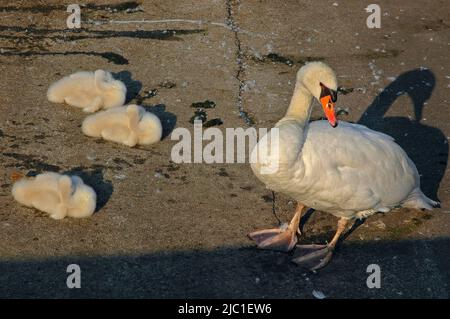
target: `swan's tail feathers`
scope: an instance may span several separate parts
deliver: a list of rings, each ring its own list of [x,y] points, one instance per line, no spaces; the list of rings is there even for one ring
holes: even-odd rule
[[[404,207],[410,208],[421,209],[431,210],[434,208],[440,207],[440,203],[436,201],[432,200],[425,195],[423,193],[420,189],[421,188],[415,188],[411,193],[407,199],[403,202],[401,206]]]

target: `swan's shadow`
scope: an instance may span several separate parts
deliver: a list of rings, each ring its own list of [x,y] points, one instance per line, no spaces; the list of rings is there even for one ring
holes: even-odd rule
[[[382,91],[374,100],[361,117],[358,122],[370,128],[392,136],[414,162],[421,176],[421,189],[426,195],[434,200],[438,200],[437,194],[440,183],[444,175],[447,166],[448,156],[448,144],[446,136],[437,128],[423,124],[422,112],[426,102],[430,97],[436,83],[434,74],[429,69],[415,69],[402,74]],[[408,94],[412,101],[414,106],[414,118],[400,117],[385,117],[386,113],[397,98],[404,94]],[[427,107],[433,107],[431,104]]]

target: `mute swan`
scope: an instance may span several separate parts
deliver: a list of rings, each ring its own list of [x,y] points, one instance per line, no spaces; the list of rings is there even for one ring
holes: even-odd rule
[[[350,220],[365,218],[377,212],[387,212],[396,207],[406,207],[430,210],[439,204],[426,197],[420,189],[420,179],[415,165],[399,145],[390,137],[361,125],[342,122],[338,125],[334,109],[336,99],[337,82],[335,74],[332,69],[322,62],[312,62],[302,67],[297,74],[296,84],[292,99],[286,114],[275,126],[279,134],[278,139],[272,139],[273,129],[262,137],[252,152],[252,158],[258,158],[251,165],[253,172],[268,188],[285,194],[297,200],[298,204],[295,215],[287,229],[270,229],[258,231],[249,234],[250,238],[256,241],[259,248],[273,249],[288,251],[296,247],[298,228],[303,208],[308,207],[329,213],[339,218],[337,232],[328,245],[297,245],[297,247],[311,251],[307,254],[292,261],[303,266],[314,264],[310,269],[315,270],[325,266],[331,259],[336,243]],[[320,101],[328,121],[316,121],[309,123],[314,98]],[[269,174],[264,174],[262,168],[268,164],[278,163],[278,170]],[[278,148],[278,152],[267,152]]]
[[[143,107],[136,105],[129,105],[125,107],[117,107],[88,116],[82,123],[82,130],[84,134],[93,137],[101,137],[105,139],[132,147],[137,144],[148,145],[160,141],[162,136],[162,126],[158,117],[150,112],[146,112]]]
[[[94,212],[96,207],[96,192],[89,186],[85,185],[80,177],[63,175],[52,172],[48,172],[32,177],[23,177],[14,184],[12,191],[13,197],[20,203],[29,207],[33,207],[39,210],[49,213],[51,218],[56,219],[61,219],[67,216],[79,218],[91,216]]]
[[[83,112],[91,113],[103,108],[109,108],[124,105],[126,96],[126,87],[120,80],[115,80],[109,71],[98,70],[94,72],[78,72],[65,77],[50,85],[47,95],[49,101],[57,103],[66,103],[72,106],[83,108]]]

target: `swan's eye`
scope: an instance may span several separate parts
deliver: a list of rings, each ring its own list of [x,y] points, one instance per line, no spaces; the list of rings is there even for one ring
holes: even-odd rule
[[[320,83],[321,91],[320,98],[328,96],[330,96],[331,101],[334,103],[337,101],[337,91],[331,89],[326,86],[321,82]]]
[[[337,91],[335,91],[330,89],[330,94],[331,92],[330,97],[331,95],[331,100],[334,104],[337,100]]]

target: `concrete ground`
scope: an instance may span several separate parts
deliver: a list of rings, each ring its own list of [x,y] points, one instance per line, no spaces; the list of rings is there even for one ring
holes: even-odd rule
[[[369,29],[366,25],[368,1],[269,1],[243,0],[122,2],[117,0],[96,1],[82,7],[82,29],[77,31],[66,29],[66,5],[72,1],[0,1],[0,195],[0,297],[100,297],[313,298],[314,289],[329,298],[448,298],[450,291],[450,174],[446,171],[448,159],[450,72],[450,24],[447,0],[377,1],[382,10],[381,29]],[[175,164],[170,161],[171,148],[177,142],[170,139],[170,132],[176,127],[194,128],[189,121],[195,110],[190,104],[207,100],[216,102],[216,108],[206,110],[208,119],[220,118],[224,123],[217,127],[271,127],[285,112],[291,95],[297,70],[308,60],[322,60],[334,68],[344,89],[338,100],[341,120],[358,122],[392,135],[414,160],[422,177],[422,188],[427,195],[442,202],[442,208],[427,212],[402,209],[369,218],[343,242],[329,266],[314,274],[290,263],[291,255],[257,250],[245,235],[252,230],[277,226],[279,221],[288,222],[296,205],[291,199],[267,190],[253,175],[248,164]],[[46,90],[51,82],[79,70],[94,70],[100,68],[110,70],[128,85],[128,102],[140,103],[163,119],[166,139],[152,146],[131,148],[86,137],[79,129],[85,114],[79,109],[46,101]],[[10,174],[15,171],[29,173],[47,171],[68,172],[79,175],[96,190],[99,200],[97,213],[89,219],[52,221],[46,214],[19,205],[12,199]],[[301,242],[323,242],[332,236],[337,220],[326,214],[315,211],[305,225]],[[66,266],[77,263],[82,269],[82,289],[66,288]],[[366,283],[370,263],[381,266],[381,289],[369,289]],[[316,106],[312,117],[318,119],[322,112]]]

